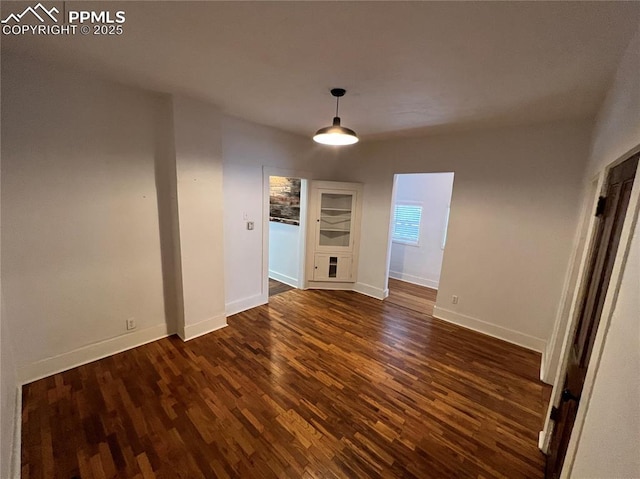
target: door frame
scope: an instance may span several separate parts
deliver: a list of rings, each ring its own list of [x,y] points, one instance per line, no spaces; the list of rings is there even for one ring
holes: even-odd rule
[[[560,477],[569,478],[572,470],[600,362],[604,346],[620,288],[622,277],[629,253],[633,233],[635,229],[640,211],[640,164],[636,171],[636,180],[633,187],[607,292],[605,298],[602,313],[588,367],[580,402]],[[550,417],[552,406],[559,406],[569,352],[577,324],[579,307],[577,307],[585,293],[586,285],[587,265],[593,251],[597,224],[593,214],[598,197],[606,193],[606,181],[610,170],[640,152],[640,146],[637,146],[604,168],[593,180],[598,182],[595,198],[591,198],[592,214],[589,224],[588,241],[585,245],[581,259],[580,272],[578,276],[580,280],[576,286],[570,320],[565,331],[562,347],[560,366],[556,372],[552,393],[543,430],[541,434],[539,446],[544,453],[548,451],[553,423]]]
[[[553,385],[557,371],[560,370],[566,331],[569,327],[569,319],[578,313],[576,309],[579,305],[579,300],[585,292],[588,261],[592,254],[596,231],[596,218],[594,214],[599,196],[599,192],[603,187],[604,175],[595,175],[587,185],[582,204],[579,224],[573,245],[569,269],[565,278],[560,304],[554,323],[554,330],[541,359],[541,366],[540,379],[547,384]]]
[[[270,187],[269,180],[270,176],[275,176],[299,178],[307,182],[313,180],[314,176],[311,172],[300,170],[263,166],[263,203],[262,226],[263,237],[262,238],[262,281],[261,296],[262,304],[268,303],[269,299],[269,225]],[[308,203],[308,188],[303,186],[301,190],[301,204],[305,205],[304,211],[301,209],[299,246],[300,256],[300,264],[298,272],[299,277],[298,284],[300,289],[306,289],[307,283],[305,272],[306,252],[306,226]]]

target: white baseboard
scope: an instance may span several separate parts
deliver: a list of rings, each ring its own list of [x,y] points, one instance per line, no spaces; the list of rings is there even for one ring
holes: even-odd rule
[[[265,295],[262,294],[234,301],[226,304],[225,307],[225,311],[226,317],[236,314],[261,305],[268,303],[268,293]]]
[[[546,341],[523,333],[490,323],[459,313],[436,306],[433,313],[434,317],[493,337],[539,352],[544,352]]]
[[[538,447],[542,453],[547,454],[549,453],[550,440],[551,440],[550,434],[546,434],[545,431],[540,431],[539,434],[538,443]]]
[[[184,336],[180,334],[179,335],[184,342],[188,341],[209,333],[225,327],[227,326],[226,318],[226,314],[219,314],[211,318],[198,322],[199,323],[185,325],[184,330]]]
[[[390,271],[389,273],[389,277],[399,280],[437,290],[439,286],[439,281],[429,279],[411,275],[400,272]]]
[[[270,270],[269,271],[269,278],[273,279],[286,284],[295,288],[299,288],[299,281],[295,278],[286,275]]]
[[[353,291],[372,297],[376,299],[383,300],[389,295],[389,289],[384,290],[367,284],[358,282],[353,287]]]
[[[323,281],[308,281],[306,289],[332,290],[341,291],[353,291],[355,283],[351,282],[345,282]]]
[[[78,348],[69,352],[37,361],[19,368],[18,373],[18,380],[20,384],[26,384],[51,375],[116,354],[123,351],[166,337],[170,334],[165,323],[162,323],[152,327],[140,330],[135,330],[129,333]]]

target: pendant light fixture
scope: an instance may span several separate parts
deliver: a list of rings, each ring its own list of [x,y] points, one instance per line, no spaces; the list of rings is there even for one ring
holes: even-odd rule
[[[314,136],[313,140],[318,143],[337,146],[354,144],[358,142],[359,140],[356,134],[353,130],[344,127],[340,125],[340,118],[338,114],[339,98],[345,95],[346,90],[339,88],[335,88],[331,90],[331,94],[336,98],[336,114],[333,120],[332,126],[319,129]]]

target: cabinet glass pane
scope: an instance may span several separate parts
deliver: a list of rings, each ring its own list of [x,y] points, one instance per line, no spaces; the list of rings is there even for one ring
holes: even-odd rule
[[[329,271],[328,275],[330,278],[334,278],[337,276],[338,258],[336,257],[330,257],[329,260]]]
[[[331,246],[348,247],[350,243],[351,225],[353,196],[349,194],[321,193],[321,200],[319,243],[322,246]]]

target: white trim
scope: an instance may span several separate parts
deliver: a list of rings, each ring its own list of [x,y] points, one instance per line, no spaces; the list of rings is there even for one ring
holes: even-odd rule
[[[539,434],[538,447],[543,454],[548,454],[549,452],[549,448],[551,440],[551,435],[549,431],[543,430],[538,432],[540,433]]]
[[[12,479],[20,479],[21,475],[21,445],[22,423],[22,387],[21,385],[16,388],[16,393],[14,417],[14,425],[13,429],[14,433],[9,471]]]
[[[225,310],[226,318],[233,315],[264,304],[268,304],[268,290],[267,292],[267,298],[262,294],[256,295],[251,297],[245,298],[231,302],[226,304]]]
[[[293,287],[295,288],[299,288],[299,283],[297,279],[274,271],[269,269],[269,278],[273,279]]]
[[[397,186],[399,174],[395,173],[393,177],[391,200],[389,207],[389,220],[387,230],[387,243],[386,254],[385,271],[384,275],[386,290],[388,296],[388,281],[391,265],[391,259],[393,243],[393,231],[394,225],[393,221],[395,213],[395,203],[397,195]]]
[[[544,443],[545,439],[543,431],[541,431],[539,432],[538,441],[538,448],[542,450],[543,448]]]
[[[186,324],[184,330],[184,337],[180,336],[185,342],[191,340],[209,333],[218,330],[227,326],[226,318],[226,314],[220,314],[213,317],[194,324]]]
[[[300,224],[298,249],[299,253],[298,264],[298,289],[304,285],[304,280],[306,272],[307,231],[308,213],[308,200],[309,202],[308,186],[310,180],[303,178],[301,179],[300,204]]]
[[[541,355],[540,372],[539,376],[541,381],[546,383],[547,384],[552,385],[554,384],[546,381],[545,380],[548,374],[547,367],[548,362],[547,364],[546,352],[547,354],[549,344],[545,342],[545,347]]]
[[[325,290],[348,291],[354,291],[354,282],[332,281],[308,281],[307,288],[304,289],[319,290]]]
[[[588,272],[587,268],[593,245],[596,228],[596,219],[594,213],[599,196],[603,190],[605,177],[603,172],[591,179],[586,189],[581,215],[581,219],[577,229],[577,233],[572,246],[573,250],[563,286],[563,291],[554,324],[554,328],[544,355],[546,367],[542,380],[548,384],[554,384],[559,370],[563,367],[562,360],[564,352],[563,348],[567,340],[567,334],[576,320],[575,316],[579,311],[579,303],[585,283],[585,277]],[[565,315],[567,319],[562,331],[561,325]],[[582,248],[578,250],[582,238],[584,238]],[[573,270],[577,268],[574,279]]]
[[[614,311],[624,271],[640,209],[640,163],[637,169],[632,191],[619,242],[614,264],[605,298],[600,320],[587,370],[580,401],[571,436],[568,446],[560,478],[570,478],[582,431],[586,417],[608,331]],[[553,390],[560,390],[564,385],[560,382],[556,382]],[[608,168],[606,172],[608,174],[609,170],[623,161],[618,161]],[[560,377],[562,377],[566,368],[566,358],[561,373]],[[624,161],[634,155],[626,156]]]
[[[384,300],[389,294],[389,289],[383,289],[364,283],[358,282],[353,285],[353,291],[372,297],[379,300]]]
[[[39,360],[24,366],[18,369],[18,380],[20,384],[25,384],[107,357],[166,337],[170,334],[166,324],[162,323],[145,329],[135,331],[87,345],[62,354]]]
[[[445,250],[447,238],[449,224],[451,207],[449,203],[445,220],[445,223],[443,231],[443,235],[441,243],[441,250]],[[451,198],[453,191],[453,183],[451,192],[450,197]]]
[[[439,281],[434,280],[407,274],[402,272],[393,271],[389,270],[389,277],[402,281],[426,287],[437,290],[439,286]]]
[[[405,246],[409,246],[418,248],[422,246],[421,245],[420,240],[416,241],[398,239],[396,238],[392,238],[392,242],[393,244],[397,244]]]
[[[436,306],[433,315],[434,317],[493,337],[539,352],[543,352],[546,345],[546,341],[542,339],[531,336],[524,333],[506,328],[469,316]]]
[[[594,246],[597,224],[594,214],[588,214],[586,237],[580,256],[580,263],[577,278],[573,288],[569,318],[565,327],[562,343],[550,344],[552,359],[554,354],[553,348],[561,347],[558,363],[555,369],[555,376],[553,382],[553,387],[546,414],[543,432],[545,436],[545,449],[541,450],[546,453],[549,446],[554,424],[550,417],[552,408],[559,405],[570,345],[574,335],[580,310],[580,302],[585,292],[587,283],[588,265]],[[605,187],[605,181],[608,169],[605,169],[591,180],[591,184],[596,183],[595,191],[587,189],[587,194],[592,194],[592,198],[586,200],[590,207],[590,211],[594,211],[599,196]],[[556,341],[560,332],[556,333]]]
[[[348,182],[329,180],[320,180],[314,177],[308,179],[313,181],[314,184],[313,187],[318,189],[337,190],[346,190],[350,192],[354,190],[354,185],[363,186],[363,184],[358,182]]]

